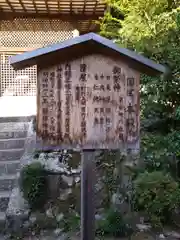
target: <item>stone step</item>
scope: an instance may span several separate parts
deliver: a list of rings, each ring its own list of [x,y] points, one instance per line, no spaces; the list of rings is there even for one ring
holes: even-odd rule
[[[10,149],[0,150],[0,161],[12,161],[19,160],[22,156],[24,152],[24,148],[17,148],[15,149]]]
[[[20,169],[20,161],[18,160],[14,160],[16,161],[0,161],[0,176],[8,174],[16,174]]]
[[[6,216],[5,212],[0,212],[0,232],[2,233],[5,229],[6,220]],[[1,239],[1,238],[0,237],[0,239]],[[2,237],[2,239],[3,239],[3,238]]]
[[[0,117],[0,123],[5,123],[14,122],[18,123],[16,122],[29,122],[33,119],[35,118],[35,114],[34,116],[26,116],[22,117],[24,116],[10,117]]]
[[[0,212],[0,222],[5,220],[6,216],[5,212]]]
[[[7,208],[9,200],[9,196],[10,198],[11,191],[0,191],[0,212],[5,212]]]
[[[11,149],[22,148],[24,147],[25,139],[27,138],[19,138],[15,139],[0,139],[0,148],[1,150],[6,149]]]
[[[0,132],[13,132],[22,131],[26,131],[28,129],[29,125],[29,123],[27,122],[11,122],[3,123],[5,122],[1,123],[0,121]]]
[[[4,132],[0,132],[0,139],[4,139],[19,138],[26,138],[27,134],[27,131],[6,131]]]
[[[17,179],[18,179],[16,174],[11,174],[13,175],[7,174],[9,175],[4,175],[0,176],[0,194],[2,190],[3,191],[9,191],[13,189],[16,185],[17,183]]]

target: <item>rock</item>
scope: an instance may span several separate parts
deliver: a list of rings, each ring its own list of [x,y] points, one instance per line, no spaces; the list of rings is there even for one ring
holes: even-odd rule
[[[135,233],[131,236],[131,240],[154,240],[156,239],[149,234],[150,233],[144,232],[137,232],[139,233]]]
[[[60,228],[56,229],[55,229],[54,233],[57,237],[58,236],[62,233],[62,229],[58,229]]]
[[[56,239],[59,240],[69,240],[70,239],[68,235],[69,234],[64,234],[64,233],[58,238]],[[74,240],[73,238],[72,240]]]
[[[46,215],[47,217],[51,218],[55,217],[53,215],[52,209],[50,208],[46,210]]]
[[[41,163],[47,171],[50,171],[56,173],[64,173],[68,174],[68,172],[67,168],[64,164],[59,162],[59,158],[57,157],[49,157],[43,153],[41,153],[38,159],[36,160],[40,162],[41,162]]]
[[[58,198],[60,191],[60,182],[61,176],[59,175],[50,174],[47,176],[48,182],[48,191],[49,195],[48,193],[49,197],[48,195],[49,198],[54,200]]]
[[[121,194],[114,193],[112,196],[111,200],[113,205],[117,205],[121,204],[122,200],[121,201],[122,197]]]
[[[24,147],[25,151],[23,155],[20,160],[21,167],[22,167],[31,163],[34,161],[33,156],[34,156],[34,152],[36,149],[36,142],[37,138],[36,134],[33,130],[33,119],[29,124],[27,132],[27,138],[26,138]]]
[[[61,213],[57,215],[56,218],[57,222],[59,222],[63,219],[64,215],[65,214]]]
[[[73,174],[80,174],[81,173],[81,169],[79,168],[77,169],[72,169],[71,172]]]
[[[66,200],[68,198],[69,194],[73,193],[72,192],[72,189],[70,188],[67,189],[62,192],[64,193],[61,193],[60,198],[60,200]]]
[[[100,192],[104,187],[103,183],[102,183],[101,179],[98,179],[96,183],[95,184],[95,189],[96,193]]]
[[[159,237],[159,239],[165,239],[165,238],[164,234],[160,234]]]
[[[79,183],[81,179],[79,178],[81,177],[75,177],[75,182],[78,183]]]
[[[68,168],[67,164],[64,163],[59,161],[60,156],[64,154],[61,152],[53,152],[51,153],[42,153],[40,154],[38,159],[35,160],[39,162],[44,166],[44,167],[47,171],[55,173],[63,174],[63,173],[68,175],[69,174],[70,174],[67,168]]]
[[[52,158],[62,155],[62,153],[60,152],[50,152],[52,153],[47,153],[46,157],[48,158]]]
[[[25,221],[23,224],[23,231],[24,229],[29,230],[27,229],[31,226],[31,222],[29,221]]]
[[[27,221],[28,217],[26,217],[23,215],[10,215],[12,216],[7,216],[6,219],[6,231],[11,234],[21,233],[21,232],[23,228],[24,223]]]
[[[21,213],[24,213],[28,211],[28,212],[30,211],[29,208],[27,201],[23,198],[23,195],[19,188],[14,188],[12,191],[8,205],[7,212],[6,210],[6,215],[17,215]]]
[[[99,214],[96,214],[95,217],[96,220],[105,220],[104,216]]]
[[[137,227],[139,231],[147,231],[151,229],[151,226],[150,225],[142,224],[136,224],[136,228]]]
[[[172,231],[164,233],[166,235],[164,236],[170,237],[176,239],[180,239],[180,233],[179,233],[175,231]]]
[[[29,219],[29,220],[31,223],[35,223],[37,219],[38,218],[34,215],[31,215]]]
[[[72,186],[73,184],[74,178],[70,176],[65,176],[63,175],[61,176],[63,181],[69,185],[67,186]]]
[[[24,199],[22,193],[19,189],[20,188],[15,188],[12,190],[12,194],[11,194],[8,206],[6,213],[6,227],[7,231],[12,232],[20,232],[24,222],[28,220],[29,218],[30,211],[29,207],[27,203]]]
[[[114,193],[112,196],[112,199],[111,200],[114,207],[122,214],[127,214],[129,212],[130,208],[129,204],[125,199],[122,194],[118,193]]]

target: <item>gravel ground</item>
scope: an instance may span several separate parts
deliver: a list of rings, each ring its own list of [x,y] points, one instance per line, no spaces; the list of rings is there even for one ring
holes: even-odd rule
[[[66,240],[68,239],[64,237],[66,236],[61,236],[57,237],[53,236],[55,234],[50,235],[49,233],[48,235],[32,236],[20,238],[14,238],[11,240]],[[126,238],[124,238],[119,239],[115,238],[117,239],[111,238],[98,238],[95,240],[130,240]],[[9,240],[11,239],[6,236],[0,235],[0,240]],[[71,236],[68,240],[81,240],[80,237],[76,237]],[[140,238],[139,240],[141,240]]]
[[[81,240],[80,236],[75,236],[69,235],[69,238],[67,238],[67,235],[57,236],[55,236],[54,232],[46,231],[44,232],[37,236],[32,236],[16,238],[9,238],[6,236],[0,235],[0,240],[11,240],[9,239],[16,240]],[[168,237],[163,237],[162,239],[162,234],[158,235],[154,234],[153,238],[152,235],[147,233],[139,232],[138,234],[134,234],[129,238],[97,238],[94,240],[163,240],[161,239],[168,240],[177,240],[180,238],[170,236]]]

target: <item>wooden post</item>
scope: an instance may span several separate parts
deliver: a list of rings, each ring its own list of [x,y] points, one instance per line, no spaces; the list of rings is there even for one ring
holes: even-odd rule
[[[95,194],[94,190],[95,182],[95,167],[96,169],[95,160],[95,150],[83,150],[81,157],[82,170],[81,175],[81,240],[94,240],[95,238]]]

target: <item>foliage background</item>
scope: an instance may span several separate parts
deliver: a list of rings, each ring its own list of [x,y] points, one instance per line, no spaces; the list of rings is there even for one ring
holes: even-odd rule
[[[100,34],[113,40],[121,46],[126,47],[144,55],[162,64],[165,64],[170,70],[162,77],[157,77],[141,76],[141,157],[145,162],[149,170],[164,169],[172,172],[174,177],[179,177],[180,170],[179,166],[180,146],[180,43],[180,2],[176,0],[106,0],[110,9],[100,21]]]

